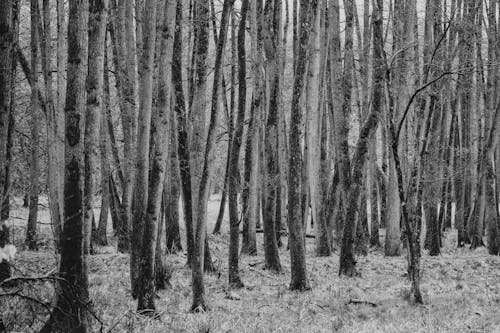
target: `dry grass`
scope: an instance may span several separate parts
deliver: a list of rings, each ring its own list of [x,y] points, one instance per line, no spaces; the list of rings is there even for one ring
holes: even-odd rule
[[[442,256],[435,258],[424,256],[422,262],[423,275],[422,288],[426,304],[422,307],[410,303],[408,280],[404,277],[406,266],[405,257],[385,258],[380,250],[371,252],[368,257],[358,259],[362,277],[347,279],[338,277],[338,254],[326,259],[313,257],[313,240],[308,240],[308,270],[313,291],[302,293],[288,291],[290,264],[288,252],[284,249],[279,250],[285,271],[277,276],[263,269],[263,249],[259,247],[259,255],[255,257],[242,256],[240,264],[242,279],[247,287],[229,294],[227,283],[227,257],[228,237],[224,235],[211,238],[211,247],[221,273],[207,276],[205,282],[210,311],[203,314],[188,313],[191,301],[191,273],[184,265],[186,259],[183,254],[170,256],[168,260],[174,270],[170,289],[158,293],[157,307],[161,314],[161,320],[142,318],[134,313],[136,305],[130,296],[128,256],[116,253],[113,247],[99,248],[98,254],[89,258],[90,291],[95,310],[104,324],[103,332],[500,332],[500,257],[489,256],[485,250],[455,249],[453,236],[449,235]],[[47,249],[37,253],[21,251],[16,261],[17,274],[44,274],[54,268],[56,257]],[[31,328],[23,327],[29,321],[25,320],[10,328],[29,332],[37,330],[37,321]],[[212,223],[218,207],[218,202],[211,202],[209,216]],[[368,304],[349,304],[354,299]],[[52,290],[44,283],[37,287]],[[48,229],[41,234],[50,234]],[[257,238],[260,245],[263,239]]]

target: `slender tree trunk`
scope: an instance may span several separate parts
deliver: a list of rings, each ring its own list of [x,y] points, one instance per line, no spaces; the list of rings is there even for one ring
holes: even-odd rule
[[[308,163],[311,212],[311,218],[314,223],[316,246],[315,251],[317,256],[329,256],[331,251],[326,230],[326,222],[320,215],[322,202],[321,191],[321,133],[322,111],[320,91],[323,88],[320,86],[321,44],[321,16],[324,11],[323,4],[316,7],[318,8],[314,14],[313,27],[311,38],[309,60],[309,72],[307,78],[308,101],[307,102],[307,116],[306,127],[308,143],[308,156],[306,156]]]
[[[239,64],[238,81],[239,85],[238,100],[237,126],[235,130],[231,147],[228,181],[228,189],[230,228],[229,261],[229,285],[233,288],[241,288],[244,286],[239,276],[239,227],[240,221],[238,211],[238,189],[240,181],[239,178],[239,158],[241,146],[243,138],[243,127],[246,108],[246,100],[247,96],[246,83],[246,52],[245,48],[246,20],[248,9],[248,0],[243,0],[240,20],[239,25],[237,46],[238,48],[238,66]],[[221,32],[227,28],[221,24]],[[222,20],[221,23],[227,24],[227,17],[226,21]]]
[[[108,59],[108,49],[106,44],[107,38],[105,38],[104,71],[103,93],[104,93],[103,101],[104,113],[101,117],[100,124],[100,139],[101,175],[101,205],[100,214],[96,238],[98,245],[104,246],[108,246],[107,232],[110,203],[112,199],[109,186],[111,174],[109,155],[110,148],[107,121],[107,115],[110,111],[110,89]]]
[[[130,263],[132,292],[134,298],[138,297],[138,311],[154,311],[154,262],[157,232],[157,225],[163,182],[163,174],[166,164],[157,159],[165,159],[163,149],[167,146],[162,144],[159,152],[155,151],[151,172],[151,178],[160,189],[151,189],[151,200],[149,200],[149,162],[153,89],[154,56],[156,44],[156,14],[157,6],[155,0],[146,0],[144,6],[143,34],[139,73],[140,78],[139,93],[139,110],[137,145],[135,163],[135,175],[133,205],[132,211],[133,215],[131,241],[131,259]],[[164,119],[158,119],[160,133],[169,128],[160,122]],[[166,124],[168,124],[169,115],[164,109],[158,112],[165,112]],[[167,81],[167,86],[171,83]],[[160,92],[159,96],[163,97]]]
[[[66,116],[65,167],[64,205],[65,221],[61,241],[61,258],[59,274],[64,281],[60,285],[56,305],[48,321],[40,332],[87,332],[89,325],[89,315],[87,307],[89,303],[88,282],[86,263],[86,258],[83,252],[83,225],[84,153],[83,120],[86,106],[85,85],[88,67],[88,39],[87,35],[88,29],[89,7],[88,1],[73,1],[69,3],[68,48],[68,59],[67,90],[65,112]]]
[[[257,220],[261,217],[257,207],[258,199],[258,175],[260,162],[258,149],[259,131],[258,129],[261,111],[262,90],[261,83],[260,62],[262,54],[262,50],[258,37],[259,33],[257,30],[258,25],[257,18],[257,3],[254,1],[250,3],[250,15],[251,61],[252,83],[253,87],[252,98],[252,103],[250,107],[250,123],[248,128],[245,155],[244,187],[242,196],[243,200],[243,232],[241,253],[252,255],[257,255],[256,231]]]
[[[292,106],[291,104],[292,116],[290,126],[289,147],[290,151],[289,166],[288,220],[289,234],[289,242],[291,262],[291,277],[290,290],[307,290],[311,289],[307,276],[305,252],[305,245],[300,200],[301,154],[300,139],[301,131],[302,113],[300,99],[304,85],[306,69],[306,61],[307,53],[310,37],[310,25],[314,17],[318,3],[316,0],[310,1],[300,0],[300,34],[298,45],[297,64],[295,68],[295,74],[293,86]]]
[[[170,156],[168,157],[167,166],[167,173],[168,179],[166,179],[163,197],[164,202],[165,220],[166,244],[166,251],[169,253],[175,253],[182,250],[181,239],[179,225],[179,213],[180,183],[180,177],[178,155],[177,123],[175,113],[171,112],[170,129],[170,139],[169,146]]]
[[[51,15],[51,5],[49,0],[43,0],[43,20],[37,20],[39,33],[42,69],[44,80],[44,94],[47,129],[47,148],[48,156],[47,179],[49,206],[51,216],[51,220],[55,238],[56,246],[59,247],[59,240],[61,228],[62,204],[61,200],[63,188],[61,187],[62,181],[63,169],[61,171],[64,140],[62,130],[64,127],[62,114],[63,110],[62,105],[59,109],[58,101],[54,101],[53,90],[52,65],[51,66],[52,54]],[[60,83],[64,86],[64,81]]]
[[[279,186],[278,151],[278,115],[279,111],[278,107],[279,99],[279,71],[278,50],[274,43],[279,42],[279,31],[280,27],[281,13],[274,16],[274,6],[277,6],[277,1],[267,3],[264,10],[265,26],[263,29],[264,49],[267,62],[266,67],[269,89],[269,99],[267,119],[265,130],[264,163],[265,167],[263,192],[264,196],[263,201],[263,218],[265,261],[266,268],[276,272],[281,271],[281,267],[276,236],[276,232],[278,228],[276,224],[276,210],[278,197],[277,188]]]
[[[33,88],[38,85],[39,62],[39,42],[40,10],[38,1],[32,0],[30,9],[31,11],[31,70],[33,87],[31,94],[31,118],[30,129],[31,133],[30,166],[29,214],[28,219],[28,223],[26,231],[26,244],[30,250],[37,250],[37,227],[38,209],[39,187],[39,159],[38,155],[39,143],[39,119],[41,111],[39,102],[37,89]]]
[[[101,121],[101,114],[103,110],[103,91],[104,78],[103,74],[105,69],[104,64],[107,19],[108,11],[108,0],[90,0],[89,35],[89,58],[88,62],[89,68],[87,79],[87,109],[85,117],[85,163],[84,218],[84,250],[86,254],[92,253],[92,227],[93,209],[95,198],[94,194],[95,190],[99,148],[99,132]]]
[[[191,310],[194,312],[205,311],[207,308],[205,296],[203,277],[203,271],[209,258],[208,247],[208,243],[206,240],[206,219],[209,190],[209,186],[213,171],[214,148],[216,137],[216,131],[218,120],[218,107],[219,92],[218,94],[220,76],[222,64],[222,55],[226,39],[227,29],[221,29],[218,41],[214,73],[214,83],[212,89],[212,99],[210,119],[206,141],[202,172],[199,184],[198,200],[196,202],[196,226],[194,236],[195,240],[194,245],[192,271],[193,300]],[[201,44],[208,43],[207,31],[202,20],[207,18],[208,3],[204,0],[199,0],[197,11],[204,12],[197,18],[200,22],[198,41]],[[227,16],[235,0],[225,0],[224,5],[222,22],[226,21],[221,27],[227,27]],[[205,68],[198,67],[197,72],[199,88],[203,88],[205,84],[206,78]],[[202,53],[206,53],[206,45],[202,45],[199,51]],[[205,58],[206,54],[200,54],[201,58]]]
[[[193,206],[190,159],[190,142],[188,132],[188,121],[183,88],[182,65],[182,14],[183,12],[182,1],[178,1],[176,12],[176,29],[174,39],[174,50],[172,66],[172,76],[175,92],[175,112],[177,116],[178,146],[179,166],[182,191],[182,200],[183,204],[187,243],[187,265],[191,267],[194,253],[194,229]]]

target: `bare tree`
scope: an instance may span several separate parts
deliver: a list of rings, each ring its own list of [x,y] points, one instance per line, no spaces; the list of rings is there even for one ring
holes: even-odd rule
[[[85,86],[88,67],[88,31],[89,5],[88,1],[73,1],[69,3],[68,34],[68,59],[67,90],[65,111],[66,117],[64,210],[65,220],[61,241],[61,261],[59,269],[59,275],[64,281],[59,284],[56,307],[40,332],[66,332],[73,330],[86,333],[89,327],[88,300],[88,280],[86,264],[86,258],[83,252],[83,224],[84,162],[84,136],[83,119],[86,108]]]
[[[289,183],[288,214],[289,240],[291,263],[291,275],[290,290],[307,290],[311,288],[307,277],[304,236],[302,219],[303,219],[300,201],[301,171],[302,167],[300,137],[301,133],[302,113],[300,100],[305,81],[307,49],[309,45],[311,26],[318,3],[317,1],[310,1],[300,0],[300,35],[297,48],[297,63],[295,69],[291,110],[292,110],[289,141],[290,156],[289,161]]]

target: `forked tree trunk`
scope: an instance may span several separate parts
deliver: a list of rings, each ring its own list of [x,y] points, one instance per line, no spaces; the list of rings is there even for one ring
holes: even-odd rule
[[[66,116],[65,167],[64,207],[65,219],[62,237],[59,277],[65,280],[59,285],[56,304],[50,317],[40,332],[66,332],[71,331],[86,332],[89,328],[89,303],[88,280],[86,264],[86,258],[83,252],[83,209],[84,173],[84,151],[83,122],[86,106],[85,85],[88,67],[88,29],[89,7],[87,0],[69,2],[68,50],[67,92],[65,112]]]
[[[209,191],[209,187],[212,176],[213,170],[214,148],[216,139],[216,132],[218,121],[218,106],[219,92],[218,94],[220,76],[222,65],[222,55],[224,48],[227,33],[226,29],[221,29],[218,41],[214,72],[214,83],[212,89],[212,100],[209,126],[206,141],[201,177],[199,183],[198,199],[195,205],[196,209],[196,220],[194,236],[194,245],[192,269],[192,276],[193,300],[191,308],[193,312],[205,311],[207,307],[205,296],[203,277],[203,271],[209,259],[211,261],[208,250],[208,243],[206,239],[206,220]],[[199,0],[197,10],[202,12],[198,18],[199,20],[208,18],[208,2],[205,0]],[[199,43],[208,43],[207,29],[204,22],[199,22],[200,25],[198,33],[201,35],[197,38]],[[224,0],[223,17],[222,21],[227,20],[228,14],[235,0]],[[206,80],[205,75],[205,68],[197,68],[199,79]],[[206,48],[202,46],[199,51],[203,53],[207,52]],[[202,59],[206,57],[206,54],[201,54]],[[225,22],[221,27],[228,25]]]

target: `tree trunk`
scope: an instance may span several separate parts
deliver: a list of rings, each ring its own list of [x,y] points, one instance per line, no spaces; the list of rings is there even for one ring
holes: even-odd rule
[[[53,90],[52,68],[51,64],[52,56],[51,13],[51,5],[49,0],[43,0],[43,22],[37,20],[40,42],[42,70],[44,79],[44,91],[47,128],[47,150],[48,154],[47,181],[49,205],[56,247],[59,247],[59,241],[61,229],[62,213],[62,179],[63,171],[60,167],[63,166],[62,158],[64,146],[63,145],[64,140],[62,131],[64,127],[64,119],[62,115],[63,110],[63,106],[59,107],[58,101],[54,101]],[[64,85],[63,80],[60,85]]]
[[[250,19],[251,55],[252,86],[253,84],[252,100],[250,108],[250,123],[248,128],[245,155],[244,187],[242,196],[243,202],[243,232],[241,253],[252,255],[257,255],[256,231],[257,220],[261,217],[257,207],[258,199],[258,175],[260,162],[258,149],[259,131],[258,129],[261,112],[262,89],[261,84],[260,62],[262,54],[262,50],[258,37],[259,33],[257,30],[258,25],[257,18],[257,3],[254,1],[250,3]]]
[[[170,139],[169,146],[170,156],[168,157],[167,166],[168,166],[166,176],[169,178],[165,180],[164,197],[165,225],[166,239],[166,249],[168,253],[175,253],[182,250],[181,239],[179,225],[179,209],[180,187],[180,177],[178,156],[177,127],[176,116],[174,112],[171,113],[170,128]]]
[[[289,242],[291,262],[291,277],[290,290],[307,290],[311,289],[307,276],[305,252],[305,246],[300,201],[301,163],[301,147],[300,142],[302,117],[302,113],[300,99],[304,85],[306,69],[307,53],[310,37],[310,26],[314,17],[318,3],[316,0],[310,1],[300,0],[300,34],[298,47],[297,61],[293,87],[293,92],[291,110],[291,117],[289,143],[290,154],[289,163],[288,223],[289,231]]]
[[[188,132],[188,121],[183,88],[182,65],[182,14],[183,12],[182,1],[178,1],[176,11],[176,29],[174,39],[174,50],[172,66],[172,76],[175,92],[175,112],[177,116],[178,147],[179,165],[182,193],[182,197],[187,242],[187,265],[191,267],[194,253],[194,229],[193,206],[190,159],[190,142]]]
[[[84,151],[83,122],[86,106],[85,85],[88,67],[88,29],[89,7],[87,0],[69,2],[68,50],[67,94],[65,111],[66,115],[65,168],[64,206],[65,220],[62,237],[61,252],[61,259],[59,271],[60,277],[65,280],[60,286],[55,307],[48,321],[40,332],[66,332],[70,331],[87,332],[89,325],[89,315],[87,307],[89,303],[88,282],[86,263],[86,258],[83,252],[83,222],[84,160]]]
[[[107,232],[108,221],[110,206],[110,202],[112,199],[110,191],[110,179],[111,175],[109,155],[109,139],[107,121],[107,113],[110,112],[110,89],[108,59],[107,45],[105,45],[104,64],[104,97],[103,101],[104,113],[101,117],[100,130],[100,144],[101,170],[101,205],[100,214],[96,238],[97,238],[97,245],[106,246],[108,245]]]
[[[30,168],[29,212],[27,229],[26,230],[26,244],[30,250],[37,250],[37,227],[38,209],[39,187],[39,159],[38,155],[39,143],[39,118],[41,110],[39,102],[37,89],[33,88],[31,92],[31,118],[30,129],[31,133]],[[38,1],[32,0],[30,9],[31,11],[31,70],[33,87],[37,87],[38,83],[39,63],[39,53],[38,55],[39,39],[40,11]]]
[[[315,250],[317,256],[329,256],[331,252],[326,229],[326,220],[321,217],[322,196],[321,185],[322,187],[321,172],[321,138],[322,108],[320,99],[322,87],[320,84],[321,46],[321,21],[324,10],[323,5],[318,5],[314,15],[313,28],[311,37],[307,83],[307,115],[306,126],[308,145],[308,171],[311,211],[311,218],[314,223],[316,247]]]
[[[192,271],[193,300],[191,310],[194,312],[205,311],[207,308],[205,297],[203,278],[203,271],[208,257],[208,243],[206,240],[206,219],[209,190],[209,186],[213,171],[214,149],[218,119],[219,82],[222,65],[222,55],[226,39],[227,29],[222,29],[222,27],[227,27],[228,12],[232,7],[234,0],[225,0],[224,4],[221,28],[217,48],[214,72],[214,83],[212,89],[212,99],[210,119],[206,141],[201,177],[199,183],[198,200],[195,201],[196,213],[196,226],[194,236],[195,240],[194,245]],[[198,19],[199,23],[198,38],[200,57],[205,60],[206,57],[208,38],[204,20],[208,19],[208,2],[205,0],[200,0],[197,4],[197,12],[200,12]],[[206,77],[205,68],[198,67],[198,93],[204,92]],[[203,60],[198,65],[205,65],[205,61]]]
[[[279,81],[280,77],[279,72],[278,50],[275,43],[279,41],[279,31],[281,28],[281,13],[274,16],[275,9],[272,7],[277,6],[277,2],[267,2],[264,10],[265,26],[262,30],[262,37],[265,41],[264,48],[267,63],[266,67],[269,89],[269,99],[267,119],[265,130],[265,136],[264,157],[263,161],[265,168],[263,179],[265,186],[263,186],[263,223],[264,235],[265,267],[275,272],[281,272],[281,267],[276,236],[278,227],[276,224],[276,210],[278,197],[277,188],[279,186],[278,159],[278,129]]]
[[[238,61],[239,69],[238,76],[239,90],[238,94],[239,98],[238,104],[237,123],[235,130],[231,147],[228,181],[228,189],[230,228],[229,261],[229,284],[231,288],[241,288],[244,286],[239,276],[239,227],[240,221],[238,211],[238,189],[240,181],[239,178],[239,158],[243,135],[243,126],[245,117],[247,92],[246,87],[246,52],[245,48],[246,20],[248,9],[248,0],[243,0],[240,20],[239,25],[237,46],[238,50]],[[221,32],[227,27],[222,25],[227,23],[227,18],[221,21]]]
[[[101,121],[101,114],[103,110],[103,105],[104,63],[107,19],[108,11],[108,0],[90,0],[90,6],[89,29],[89,52],[87,84],[87,109],[85,117],[85,163],[84,218],[84,251],[87,255],[92,252],[92,227],[93,209],[95,198],[96,179],[99,149],[99,132]]]
[[[164,150],[167,145],[160,139],[153,137],[153,141],[161,147],[155,146],[150,178],[149,160],[150,146],[151,124],[153,93],[153,82],[154,58],[156,43],[156,14],[157,6],[155,0],[146,0],[144,5],[143,22],[136,22],[143,25],[143,34],[139,73],[140,78],[139,91],[139,109],[137,145],[135,163],[135,175],[133,205],[132,211],[133,215],[132,223],[130,272],[133,298],[138,297],[138,311],[144,311],[148,314],[154,313],[154,263],[157,233],[157,223],[159,216],[165,161]],[[153,131],[153,136],[168,130],[168,122],[169,116],[165,108],[169,106],[169,95],[165,97],[159,92],[160,98],[166,97],[168,102],[158,108],[158,129]],[[154,188],[149,189],[148,179],[154,180]],[[165,80],[167,87],[171,81]],[[161,112],[165,112],[163,117],[167,120],[163,120]],[[163,59],[166,63],[169,58]]]

